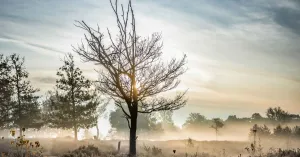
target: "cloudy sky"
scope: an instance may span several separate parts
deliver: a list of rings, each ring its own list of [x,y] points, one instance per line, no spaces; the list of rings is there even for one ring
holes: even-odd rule
[[[264,113],[269,106],[280,106],[291,112],[299,113],[300,89],[300,2],[295,0],[180,0],[132,0],[136,16],[138,33],[146,37],[154,32],[162,32],[164,44],[164,60],[172,56],[179,56],[185,53],[188,57],[188,70],[182,78],[182,82],[177,91],[189,88],[188,96],[189,101],[187,106],[175,112],[174,119],[179,126],[190,112],[199,112],[208,117],[220,117],[224,118],[231,114],[239,116],[249,116],[254,112]],[[30,78],[34,86],[41,89],[42,94],[53,87],[55,82],[55,72],[61,64],[60,59],[66,52],[72,52],[71,45],[75,45],[81,41],[84,32],[73,25],[75,20],[83,20],[94,28],[98,23],[104,32],[109,27],[112,31],[117,30],[114,15],[107,0],[0,0],[0,53],[7,55],[15,53],[25,56],[27,69],[30,73]],[[90,65],[83,63],[77,58],[78,64],[87,76],[97,80],[97,76]]]

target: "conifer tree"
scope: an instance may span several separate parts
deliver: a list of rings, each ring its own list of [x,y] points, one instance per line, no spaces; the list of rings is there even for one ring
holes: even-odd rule
[[[90,128],[96,126],[98,117],[96,113],[99,102],[95,92],[93,92],[92,87],[92,82],[84,77],[81,70],[75,66],[74,60],[72,54],[67,54],[63,60],[64,64],[62,67],[60,67],[57,73],[58,78],[56,81],[56,86],[57,90],[54,96],[51,96],[52,99],[51,102],[54,109],[50,111],[49,116],[49,121],[50,127],[60,128],[67,129],[74,129],[74,137],[76,141],[78,138],[77,133],[80,128]]]
[[[12,99],[13,92],[11,84],[11,79],[10,75],[11,71],[11,67],[9,64],[9,58],[4,56],[5,55],[0,54],[0,128],[8,127],[9,123],[11,122],[11,118],[12,102],[13,102]]]
[[[25,59],[16,54],[14,54],[10,56],[11,68],[12,68],[11,79],[10,81],[13,88],[14,97],[14,102],[12,106],[12,115],[11,117],[14,125],[20,128],[20,136],[22,136],[22,132],[26,128],[40,128],[43,124],[44,123],[40,121],[41,118],[40,105],[38,101],[39,96],[35,95],[39,90],[32,87],[30,81],[28,81],[28,77],[29,73],[26,70],[24,65]]]

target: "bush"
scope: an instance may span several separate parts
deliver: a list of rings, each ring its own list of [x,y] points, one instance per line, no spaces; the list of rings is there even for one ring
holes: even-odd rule
[[[3,156],[10,157],[20,157],[27,156],[34,157],[38,157],[42,156],[43,152],[43,146],[42,148],[39,141],[31,141],[25,138],[25,135],[16,137],[15,136],[16,131],[15,130],[11,130],[10,133],[11,136],[15,138],[12,140],[7,140],[9,147],[4,145],[8,150],[4,152],[1,152],[2,157]],[[25,132],[25,128],[22,128],[22,131]],[[1,137],[1,140],[4,140],[4,137]]]
[[[143,148],[146,153],[146,156],[162,156],[163,154],[162,153],[162,149],[159,148],[154,146],[152,148],[149,146],[144,145]]]
[[[69,152],[62,155],[60,156],[63,157],[91,157],[91,156],[95,157],[99,157],[102,156],[100,157],[116,156],[117,154],[113,152],[111,153],[105,153],[100,151],[98,147],[96,147],[93,145],[90,145],[86,146],[80,146],[79,148],[72,151],[69,151]]]
[[[265,157],[299,157],[300,155],[300,151],[299,147],[296,151],[296,149],[292,150],[283,150],[279,149],[276,151],[271,151],[265,155],[267,156]]]

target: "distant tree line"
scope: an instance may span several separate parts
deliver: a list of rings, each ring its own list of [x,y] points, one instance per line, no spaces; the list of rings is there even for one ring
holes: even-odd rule
[[[279,107],[273,107],[275,108],[269,107],[266,112],[265,117],[258,113],[253,113],[251,117],[247,117],[239,118],[235,115],[229,115],[227,119],[223,120],[221,121],[223,121],[225,125],[236,124],[242,125],[247,124],[245,125],[252,124],[268,124],[274,126],[281,124],[282,125],[289,123],[300,123],[300,116],[296,114],[292,114],[286,111],[285,111]],[[213,119],[209,119],[199,113],[190,113],[185,122],[183,126],[184,129],[192,129],[207,128],[213,124]]]
[[[240,118],[235,115],[229,115],[227,119],[223,120],[219,119],[222,127],[225,126],[228,128],[233,128],[257,126],[257,134],[262,138],[274,139],[275,138],[295,137],[299,137],[299,133],[300,117],[298,114],[293,114],[286,111],[279,107],[271,107],[266,110],[265,117],[258,113],[254,113],[249,117],[244,117]],[[209,131],[212,125],[216,126],[215,118],[209,119],[199,113],[190,113],[186,121],[183,126],[183,130],[185,130],[197,132],[201,131],[206,132],[204,131]],[[216,133],[216,139],[217,137],[218,129],[215,129]],[[270,128],[274,128],[273,133]],[[250,130],[250,136],[252,133]]]
[[[141,114],[138,119],[137,122],[137,133],[139,136],[144,135],[147,137],[160,134],[166,131],[179,130],[179,129],[174,123],[172,118],[173,112],[171,111],[162,111],[155,114]],[[124,137],[124,133],[126,136],[128,132],[128,128],[126,119],[121,109],[117,108],[116,110],[111,112],[109,115],[109,120],[110,124],[113,129],[111,130],[111,134],[119,135],[123,137]]]
[[[224,126],[231,127],[237,127],[240,125],[244,125],[249,128],[255,124],[258,128],[258,134],[264,137],[271,137],[276,137],[280,136],[289,132],[291,136],[299,136],[299,126],[292,127],[286,126],[286,124],[293,123],[300,125],[300,119],[299,115],[290,113],[284,110],[279,107],[271,107],[266,110],[265,117],[258,113],[253,113],[251,117],[247,117],[239,118],[235,115],[230,115],[227,119],[223,120],[219,118],[215,118],[209,119],[199,113],[190,113],[183,125],[182,129],[179,129],[174,123],[172,118],[173,112],[159,112],[158,114],[148,115],[141,115],[138,121],[138,133],[146,132],[153,133],[161,133],[171,131],[176,131],[193,130],[197,132],[205,130],[209,131],[209,130],[213,129],[216,134],[216,138],[217,140],[218,133]],[[114,130],[114,132],[110,132],[116,134],[126,132],[127,130],[127,123],[120,109],[116,109],[110,113],[109,119],[111,126]],[[270,126],[275,129],[272,133],[268,126]]]
[[[259,125],[255,124],[251,129],[249,134],[250,136],[250,137],[254,135],[253,129],[254,130],[258,137],[266,139],[270,139],[275,138],[279,139],[284,138],[295,138],[300,139],[300,127],[299,125],[293,126],[284,126],[280,124],[273,128],[273,132],[267,125]]]

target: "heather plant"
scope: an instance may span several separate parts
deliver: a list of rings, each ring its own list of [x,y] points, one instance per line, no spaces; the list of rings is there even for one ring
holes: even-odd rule
[[[14,139],[10,141],[10,150],[9,148],[8,152],[2,152],[2,156],[11,157],[41,157],[43,153],[43,147],[41,146],[39,141],[31,141],[25,138],[25,135],[20,136],[16,137],[15,136],[16,131],[11,129],[10,134],[13,138]],[[25,128],[22,128],[22,132],[25,132]],[[1,138],[4,139],[4,137]]]
[[[158,148],[159,147],[153,146],[151,149],[151,147],[144,144],[142,148],[143,148],[143,149],[146,153],[145,152],[145,156],[149,157],[154,156],[163,156],[162,149]]]
[[[295,126],[293,129],[293,136],[296,138],[300,139],[300,126]]]
[[[274,149],[268,152],[264,157],[299,157],[300,155],[299,147],[298,149],[288,150],[281,150],[283,149],[274,150]]]
[[[101,154],[100,150],[96,147],[92,145],[87,145],[89,146],[81,146],[77,149],[73,151],[71,151],[67,153],[62,155],[62,157],[72,157],[70,156],[74,157],[81,156],[79,157],[88,156],[100,156]]]
[[[193,139],[189,138],[188,137],[187,144],[186,143],[187,147],[194,147]]]

